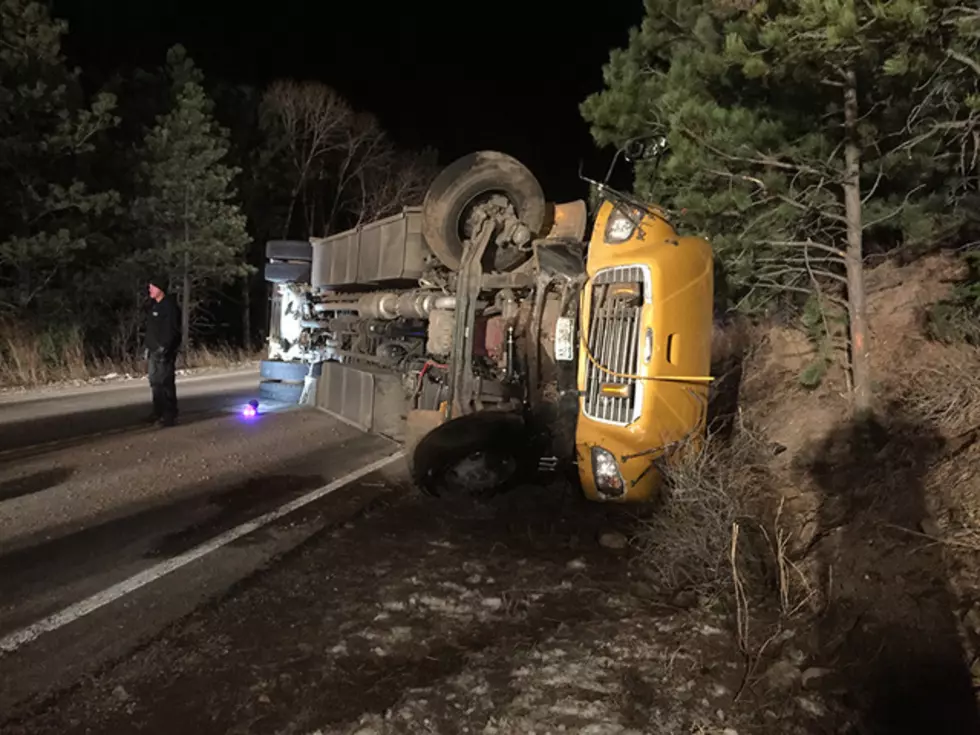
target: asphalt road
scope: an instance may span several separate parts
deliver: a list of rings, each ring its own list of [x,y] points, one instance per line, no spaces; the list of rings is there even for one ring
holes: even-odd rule
[[[149,393],[144,382],[0,399],[0,714],[73,684],[106,662],[125,655],[165,627],[327,526],[357,511],[357,501],[337,507],[333,496],[361,497],[378,481],[372,467],[397,468],[397,447],[382,438],[366,435],[315,410],[266,407],[256,419],[246,421],[238,410],[253,396],[258,377],[254,370],[186,378],[177,383],[182,423],[170,429],[145,426]]]
[[[150,412],[150,390],[145,380],[128,380],[99,386],[67,389],[58,388],[29,393],[0,395],[0,459],[22,449],[36,449],[39,445],[76,440],[97,434],[133,428],[142,424]],[[250,369],[194,375],[178,378],[181,422],[185,424],[236,411],[255,396],[258,381],[257,370]]]

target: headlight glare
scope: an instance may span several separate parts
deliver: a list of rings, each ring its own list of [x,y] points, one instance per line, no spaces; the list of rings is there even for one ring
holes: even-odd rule
[[[613,454],[607,450],[599,447],[592,447],[591,454],[593,475],[596,488],[599,493],[607,497],[615,497],[622,496],[625,492],[625,484],[617,462]]]
[[[632,238],[637,227],[637,223],[642,219],[642,213],[633,207],[627,212],[621,207],[616,207],[609,216],[606,226],[604,236],[605,241],[610,244],[619,244],[627,241]]]

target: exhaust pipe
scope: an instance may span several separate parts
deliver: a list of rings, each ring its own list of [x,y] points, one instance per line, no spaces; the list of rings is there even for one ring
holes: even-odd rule
[[[402,318],[426,319],[433,310],[451,310],[456,308],[456,297],[443,295],[433,291],[407,291],[405,292],[381,292],[366,294],[355,301],[317,303],[313,308],[318,313],[346,311],[356,312],[363,316],[387,320]]]

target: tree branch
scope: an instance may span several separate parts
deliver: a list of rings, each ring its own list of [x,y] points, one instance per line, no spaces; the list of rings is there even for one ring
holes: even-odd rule
[[[974,71],[977,76],[980,76],[980,62],[977,61],[953,49],[948,49],[947,54],[949,57],[967,66]]]
[[[862,205],[867,204],[876,192],[879,185],[883,177],[883,168],[879,166],[878,172],[874,183],[868,192],[862,200]]]
[[[817,211],[817,207],[808,206],[791,198],[784,195],[778,195],[778,198],[785,203],[790,205],[802,211],[807,212]],[[846,217],[842,215],[832,214],[828,212],[817,212],[818,216],[827,218],[846,225]]]
[[[773,290],[805,294],[810,295],[812,291],[806,288],[777,283],[777,282],[760,281],[756,283],[762,287],[768,288]],[[830,296],[826,296],[827,300],[837,304],[846,309],[848,308],[847,302],[836,297]]]
[[[734,174],[730,172],[719,171],[711,169],[706,169],[706,172],[720,177],[741,180],[755,185],[759,191],[766,191],[767,187],[763,181],[757,178],[740,174]]]
[[[815,269],[803,267],[788,266],[775,270],[762,269],[761,273],[769,277],[774,279],[778,276],[784,275],[790,273],[799,274],[814,275],[834,280],[846,285],[847,281],[844,276],[820,269]]]
[[[844,258],[830,256],[814,258],[808,257],[807,249],[803,247],[804,253],[802,256],[787,257],[769,257],[757,258],[754,262],[770,264],[798,264],[815,263],[844,265]]]
[[[795,171],[813,174],[819,176],[824,174],[811,166],[788,163],[759,153],[757,158],[732,155],[712,145],[689,129],[684,128],[680,131],[716,155],[727,160],[753,164],[790,171]]]
[[[867,230],[881,223],[898,215],[905,207],[908,203],[909,199],[919,190],[924,188],[924,184],[912,188],[914,189],[908,191],[903,199],[902,203],[897,206],[891,213],[884,215],[874,220],[864,223],[861,229],[863,230]]]
[[[763,243],[774,247],[796,247],[813,248],[836,255],[842,259],[846,258],[846,254],[843,250],[819,243],[813,242],[808,240],[794,241],[784,241],[764,240]]]

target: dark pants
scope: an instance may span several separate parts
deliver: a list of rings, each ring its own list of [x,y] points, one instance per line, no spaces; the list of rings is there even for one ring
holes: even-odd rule
[[[153,408],[153,416],[171,424],[177,417],[177,399],[175,381],[175,369],[176,355],[170,354],[151,353],[149,357],[148,378],[152,390]]]

